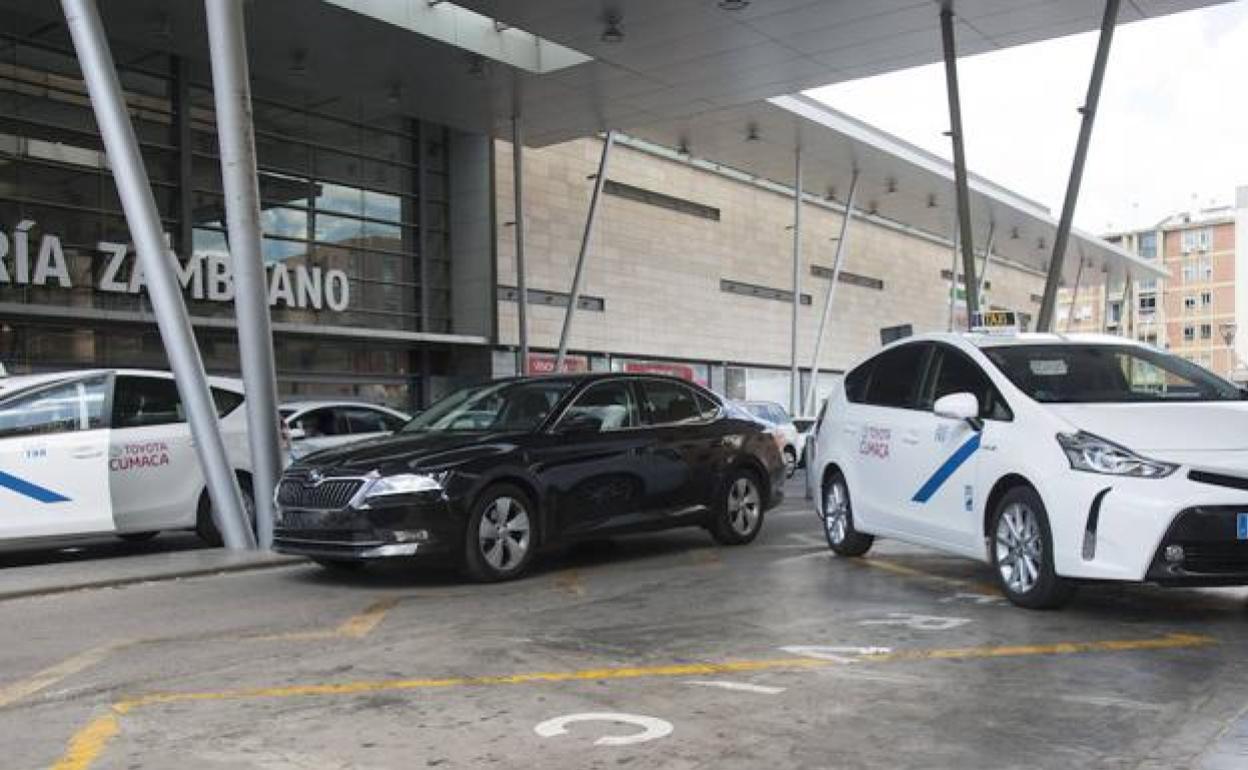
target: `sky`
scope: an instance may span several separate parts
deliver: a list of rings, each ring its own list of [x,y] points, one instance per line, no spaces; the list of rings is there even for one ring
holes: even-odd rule
[[[1248,185],[1248,0],[1122,25],[1115,33],[1075,219],[1076,226],[1099,234],[1150,226],[1172,213],[1234,202],[1236,185]],[[1098,32],[1082,34],[960,59],[958,65],[968,168],[1058,212],[1064,196],[1080,119],[1076,109],[1085,98]],[[934,64],[813,90],[807,94],[941,156],[951,158],[943,64]]]

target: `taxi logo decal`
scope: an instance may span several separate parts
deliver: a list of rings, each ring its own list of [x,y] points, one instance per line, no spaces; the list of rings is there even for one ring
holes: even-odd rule
[[[67,502],[71,499],[58,493],[38,485],[11,475],[0,470],[0,488],[4,488],[43,503],[52,503]]]
[[[977,433],[960,446],[935,472],[914,495],[911,502],[924,503],[929,501],[941,487],[960,467],[967,460],[979,449],[981,441],[981,434]]]

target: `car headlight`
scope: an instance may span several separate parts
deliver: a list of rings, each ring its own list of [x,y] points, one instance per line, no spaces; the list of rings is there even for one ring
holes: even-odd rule
[[[374,500],[400,495],[408,495],[429,492],[442,492],[445,474],[398,474],[389,476],[376,475],[361,488],[350,504],[355,508],[368,508]]]
[[[1177,469],[1177,465],[1145,458],[1119,445],[1086,432],[1080,431],[1076,433],[1061,433],[1056,437],[1070,463],[1072,469],[1101,474],[1147,478],[1162,478],[1170,475]]]

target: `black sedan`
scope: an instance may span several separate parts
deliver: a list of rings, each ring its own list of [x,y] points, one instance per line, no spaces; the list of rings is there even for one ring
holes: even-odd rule
[[[311,454],[289,467],[278,486],[274,550],[308,556],[328,567],[350,568],[385,557],[452,557],[475,579],[487,581],[515,578],[528,567],[540,548],[581,539],[686,526],[704,526],[720,544],[745,544],[757,537],[766,511],[781,501],[785,469],[777,438],[769,429],[727,406],[714,394],[684,381],[651,375],[596,374],[503,380],[459,391],[438,402],[391,436]]]

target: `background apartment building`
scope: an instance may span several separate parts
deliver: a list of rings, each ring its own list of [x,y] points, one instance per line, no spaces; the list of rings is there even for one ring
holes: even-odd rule
[[[1235,203],[1173,214],[1150,228],[1108,234],[1105,238],[1146,259],[1159,261],[1169,278],[1134,281],[1129,285],[1106,285],[1103,276],[1084,276],[1077,293],[1074,286],[1063,289],[1059,301],[1058,329],[1077,332],[1102,331],[1131,337],[1165,349],[1237,382],[1248,382],[1248,264],[1248,185],[1237,188]]]

